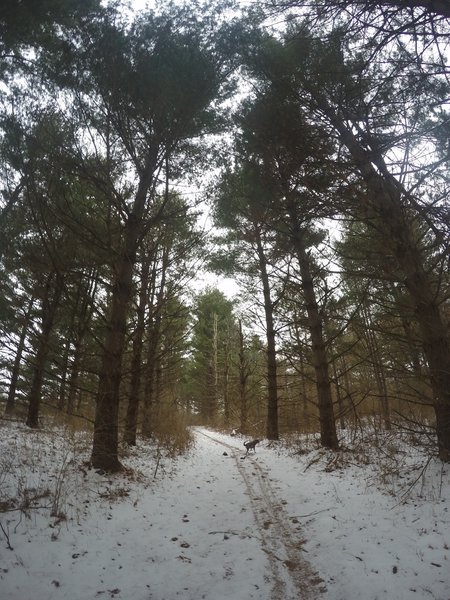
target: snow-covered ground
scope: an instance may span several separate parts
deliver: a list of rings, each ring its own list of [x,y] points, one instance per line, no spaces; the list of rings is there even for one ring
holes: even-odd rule
[[[450,495],[449,466],[428,458],[391,435],[381,439],[377,452],[368,450],[373,440],[334,455],[319,448],[311,440],[298,442],[295,455],[291,448],[262,442],[251,455],[243,460],[242,439],[203,429],[195,429],[195,444],[187,455],[174,459],[159,455],[152,445],[141,443],[123,459],[127,472],[114,477],[88,469],[84,464],[89,455],[89,436],[57,429],[36,433],[16,424],[0,423],[0,599],[11,600],[86,600],[106,598],[133,600],[212,600],[239,599],[278,600],[321,598],[328,600],[450,600]]]

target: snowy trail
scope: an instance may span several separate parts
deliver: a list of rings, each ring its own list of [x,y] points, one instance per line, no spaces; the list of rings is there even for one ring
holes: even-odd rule
[[[161,458],[154,444],[143,441],[122,455],[126,470],[113,476],[86,468],[92,438],[85,432],[73,437],[60,428],[36,432],[20,425],[0,424],[0,600],[293,600],[450,600],[450,475],[448,467],[405,444],[376,455],[376,461],[356,463],[356,453],[334,455],[316,447],[290,457],[283,447],[261,443],[244,461],[243,439],[202,428],[195,429],[195,446],[184,456]]]
[[[304,558],[301,548],[302,541],[298,531],[292,529],[291,523],[283,508],[283,501],[278,499],[270,483],[270,478],[259,462],[255,454],[247,454],[246,458],[242,461],[242,449],[218,439],[212,434],[198,429],[197,433],[213,441],[228,450],[232,456],[246,489],[261,542],[263,550],[267,553],[271,575],[272,590],[271,599],[276,600],[284,600],[290,598],[301,600],[308,600],[318,597],[317,585],[323,582],[313,571],[311,567]]]
[[[195,432],[195,448],[185,456],[178,459],[174,470],[171,460],[162,460],[155,480],[151,479],[155,468],[154,458],[138,452],[134,460],[135,468],[146,473],[146,479],[85,472],[65,507],[68,519],[52,524],[47,511],[33,511],[30,519],[17,519],[17,513],[11,513],[9,522],[2,522],[10,530],[12,551],[0,545],[0,598],[11,600],[93,600],[107,598],[122,600],[312,600],[321,580],[316,578],[304,560],[300,548],[301,532],[294,531],[271,485],[260,453],[241,461],[243,450],[228,443],[231,438],[198,428]]]

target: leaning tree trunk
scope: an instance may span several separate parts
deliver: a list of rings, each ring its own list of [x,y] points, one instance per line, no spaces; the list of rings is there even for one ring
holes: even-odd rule
[[[319,413],[321,441],[322,446],[333,449],[338,449],[339,445],[337,435],[332,396],[331,381],[329,373],[329,363],[326,345],[323,334],[323,325],[316,299],[309,258],[306,250],[303,233],[298,226],[298,221],[294,212],[295,208],[289,207],[292,226],[292,235],[297,257],[299,262],[301,282],[307,315],[307,322],[311,340],[313,361],[315,371]]]
[[[436,430],[440,459],[450,463],[450,345],[446,326],[442,318],[435,294],[429,286],[427,274],[418,264],[414,265],[413,255],[410,260],[407,256],[405,262],[410,264],[409,273],[405,282],[411,294],[416,300],[416,315],[420,328],[423,348],[429,367],[431,385],[433,392],[433,402],[436,418]]]
[[[414,207],[406,206],[408,194],[401,185],[385,168],[381,155],[367,152],[338,115],[322,99],[318,103],[340,135],[342,142],[346,145],[365,181],[367,189],[366,205],[362,207],[371,223],[375,219],[381,226],[386,244],[395,258],[405,286],[409,293],[421,336],[422,348],[428,364],[436,419],[436,430],[439,455],[442,460],[450,463],[450,343],[447,325],[441,313],[438,288],[434,275],[426,268],[423,253],[418,241],[410,214]],[[379,163],[377,171],[373,165],[374,161]]]
[[[271,299],[269,278],[267,268],[267,262],[261,240],[260,235],[257,238],[257,249],[259,262],[260,274],[263,290],[265,319],[266,323],[267,355],[268,402],[266,435],[269,440],[277,440],[279,437],[278,414],[278,401],[277,368],[276,341],[273,312],[273,304]]]

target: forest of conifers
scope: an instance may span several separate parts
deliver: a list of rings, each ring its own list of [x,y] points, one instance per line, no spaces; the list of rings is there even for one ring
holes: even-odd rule
[[[111,471],[120,469],[120,444],[136,444],[136,436],[172,435],[194,422],[275,439],[288,432],[316,432],[323,447],[338,450],[342,430],[372,425],[408,431],[444,461],[450,461],[449,203],[450,177],[450,6],[445,0],[362,0],[166,3],[134,12],[120,2],[108,4],[93,0],[3,0],[0,14],[0,398],[3,418],[24,420],[30,428],[39,428],[43,418],[78,419],[93,428],[92,465]],[[231,299],[214,286],[199,290],[193,284],[201,270],[236,279],[240,295]]]

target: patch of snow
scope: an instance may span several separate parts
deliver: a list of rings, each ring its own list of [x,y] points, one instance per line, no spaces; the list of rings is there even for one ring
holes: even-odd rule
[[[185,457],[162,457],[154,478],[158,457],[155,447],[142,441],[122,459],[128,470],[119,475],[100,474],[86,467],[91,442],[87,435],[59,430],[32,432],[21,426],[4,423],[0,429],[0,597],[10,600],[84,600],[107,598],[142,600],[195,600],[321,598],[325,600],[450,600],[450,490],[449,467],[406,445],[393,447],[382,464],[377,457],[362,460],[349,451],[335,454],[316,448],[294,455],[280,444],[261,443],[246,459],[242,438],[199,428],[195,430],[195,445]]]

